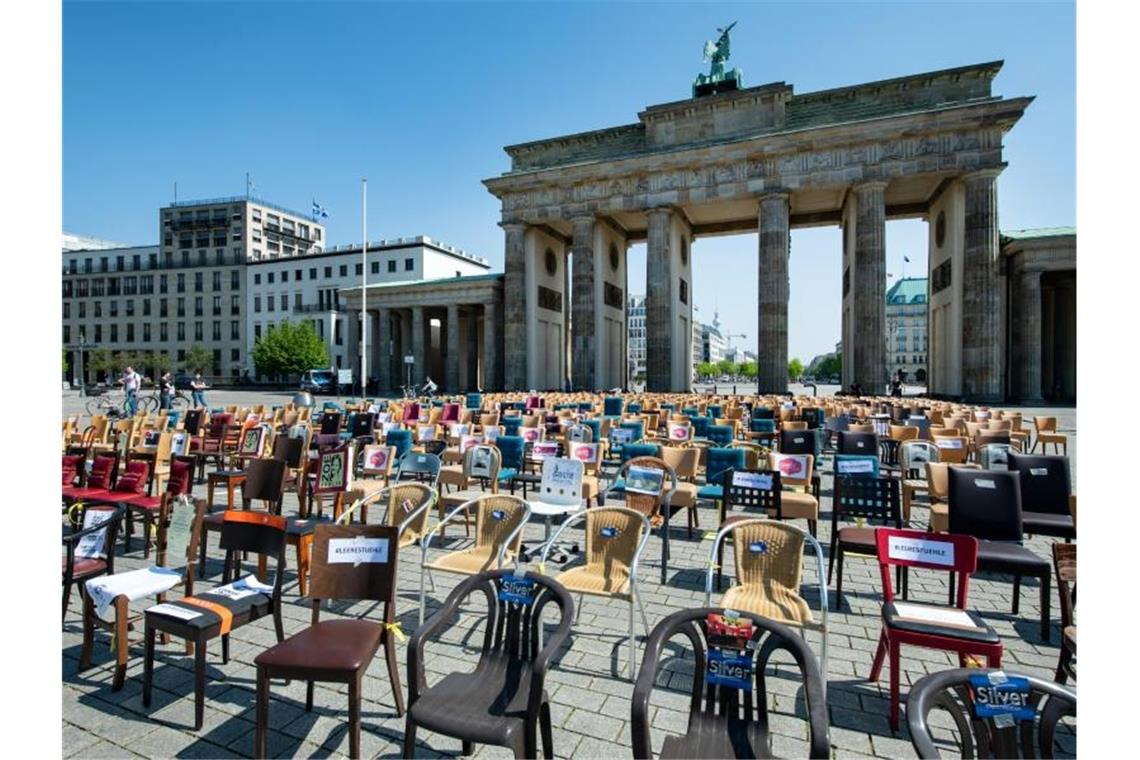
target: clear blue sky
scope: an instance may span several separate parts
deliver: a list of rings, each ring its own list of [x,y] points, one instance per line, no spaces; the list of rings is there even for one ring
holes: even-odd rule
[[[263,197],[305,212],[314,198],[330,210],[329,242],[358,242],[360,230],[359,179],[369,177],[369,238],[426,234],[488,257],[499,272],[503,257],[498,204],[479,181],[509,168],[503,145],[637,121],[636,113],[649,105],[688,97],[692,79],[703,67],[700,50],[717,26],[736,20],[730,65],[742,68],[746,86],[784,80],[801,92],[1004,58],[995,93],[1038,98],[1006,139],[999,211],[1002,229],[1075,224],[1075,9],[1071,3],[611,4],[125,3],[65,2],[63,31],[64,226],[67,231],[139,244],[157,241],[157,208],[172,199],[174,181],[182,199],[241,194],[247,170]],[[839,228],[817,228],[792,231],[790,351],[804,359],[833,349],[840,330]],[[703,322],[717,309],[728,331],[749,336],[737,344],[756,346],[756,236],[703,239],[694,244],[694,298]],[[901,276],[903,254],[910,258],[907,275],[926,273],[926,223],[902,220],[887,224],[888,272]],[[644,292],[644,245],[632,248],[630,292]]]

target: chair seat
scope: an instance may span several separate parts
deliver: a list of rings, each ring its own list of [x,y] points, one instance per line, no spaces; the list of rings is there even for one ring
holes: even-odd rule
[[[1016,543],[979,540],[978,569],[982,571],[1002,572],[1015,575],[1027,575],[1039,577],[1048,577],[1052,571],[1050,563],[1026,547]]]
[[[582,479],[582,496],[584,500],[588,500],[592,498],[596,498],[600,491],[597,475],[584,475]]]
[[[690,713],[687,733],[683,736],[668,736],[664,739],[660,754],[660,758],[772,758],[771,737],[757,722],[745,722],[735,715],[731,717],[700,712]]]
[[[605,569],[588,565],[569,569],[555,577],[570,592],[604,596],[613,596],[621,598],[628,598],[630,585],[629,581],[628,568],[616,566],[612,566],[610,570],[610,577],[606,578]]]
[[[969,628],[915,620],[910,618],[905,618],[900,615],[895,603],[891,602],[883,605],[882,614],[884,625],[890,629],[914,633],[941,636],[993,644],[1000,643],[1001,639],[997,633],[975,613],[969,610],[965,611],[977,628]],[[906,602],[916,607],[934,610],[946,610],[953,609],[945,606]]]
[[[383,628],[382,624],[364,620],[330,620],[318,622],[266,650],[255,658],[255,665],[268,667],[275,673],[286,671],[293,673],[330,674],[351,674],[368,665],[380,645]]]
[[[121,500],[120,503],[124,504],[133,509],[139,509],[153,512],[157,512],[160,508],[162,503],[162,498],[159,496],[149,496],[145,494],[140,494]]]
[[[498,474],[498,480],[501,482],[508,482],[518,476],[518,470],[515,468],[501,468]]]
[[[86,487],[82,488],[72,487],[63,487],[62,491],[64,500],[75,501],[97,501],[101,498],[111,493],[108,489]]]
[[[472,547],[472,548],[448,553],[431,562],[427,563],[427,567],[447,572],[472,575],[494,568],[497,553],[490,547]]]
[[[780,494],[782,516],[787,519],[800,519],[817,520],[819,512],[818,500],[810,494],[794,491],[785,491]]]
[[[77,580],[89,576],[98,574],[107,570],[107,560],[99,558],[75,558],[72,567],[72,577]],[[66,556],[61,556],[61,572],[67,569],[67,560]]]
[[[813,623],[812,613],[806,601],[793,590],[781,584],[766,580],[762,583],[754,583],[735,585],[727,591],[720,606],[753,613],[782,622],[803,626]]]
[[[478,743],[507,746],[521,745],[532,671],[527,663],[498,654],[487,654],[472,673],[450,673],[422,694],[409,709],[409,717],[417,724],[428,730]],[[543,691],[542,702],[549,702],[548,695]]]
[[[1069,514],[1065,514],[1024,511],[1023,516],[1023,530],[1025,534],[1054,536],[1059,537],[1076,537],[1076,532],[1072,516]]]
[[[928,490],[929,485],[927,480],[923,478],[924,479],[904,479],[902,482],[902,487],[906,489],[915,490]]]
[[[671,500],[672,507],[696,507],[700,489],[697,484],[685,481],[678,481],[677,488]]]
[[[235,598],[224,594],[211,591],[193,595],[197,599],[219,605],[228,609],[234,620],[234,627],[269,613],[272,605],[272,598],[268,593],[256,592]],[[159,623],[166,621],[181,627],[189,627],[199,632],[221,623],[221,616],[216,612],[179,600],[167,603],[191,612],[202,613],[188,619],[155,611],[151,608],[146,611],[148,623]],[[256,584],[256,578],[244,579]],[[237,584],[229,584],[228,588]]]
[[[845,551],[859,553],[876,554],[876,548],[875,527],[844,526],[840,530],[838,536],[838,544],[842,546]]]
[[[723,498],[723,485],[706,485],[700,487],[697,492],[697,497],[701,499],[717,500],[718,501]]]
[[[1077,628],[1075,625],[1065,626],[1063,633],[1063,638],[1066,646],[1075,654],[1077,645]]]

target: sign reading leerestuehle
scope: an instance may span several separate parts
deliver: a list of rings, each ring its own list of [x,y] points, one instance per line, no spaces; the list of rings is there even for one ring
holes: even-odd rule
[[[333,564],[344,564],[349,563],[355,566],[362,563],[373,564],[383,564],[388,562],[388,556],[389,540],[382,538],[368,538],[359,537],[348,539],[330,539],[328,551],[328,563]]]

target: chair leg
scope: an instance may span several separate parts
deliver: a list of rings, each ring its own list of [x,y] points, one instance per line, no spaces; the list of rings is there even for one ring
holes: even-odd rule
[[[1016,615],[1019,614],[1020,591],[1021,585],[1021,575],[1015,575],[1014,578],[1012,600],[1012,614]]]
[[[195,719],[194,730],[197,731],[201,729],[204,719],[204,710],[206,663],[206,645],[204,641],[197,641],[195,647]]]
[[[350,756],[354,758],[360,758],[360,733],[361,711],[361,676],[359,672],[353,681],[349,683],[348,697],[349,701],[349,722]]]
[[[890,723],[892,731],[897,731],[899,727],[900,697],[900,645],[892,641],[889,646],[890,668]]]
[[[150,625],[146,625],[145,632],[144,665],[142,695],[142,702],[144,707],[149,707],[151,703],[153,670],[156,632]]]
[[[406,720],[402,755],[405,760],[409,760],[414,757],[416,730],[417,727],[409,714]]]
[[[128,628],[129,611],[127,597],[120,595],[115,598],[115,637],[116,665],[113,678],[112,691],[117,692],[123,688],[129,653]],[[95,614],[89,594],[85,599],[85,619],[87,618],[86,611],[90,605],[90,613],[93,618]]]
[[[631,681],[634,681],[634,669],[636,656],[635,649],[634,618],[634,602],[631,595],[629,607],[629,657],[628,674]]]
[[[948,585],[948,606],[955,606],[955,598],[956,576],[955,572],[951,571],[949,574]]]
[[[842,604],[842,588],[844,551],[841,545],[837,548],[837,555],[836,560],[837,570],[836,589],[835,600],[833,609],[838,610]]]
[[[876,682],[880,679],[881,669],[888,647],[888,640],[885,629],[881,633],[870,673],[867,681]]]
[[[1051,602],[1050,589],[1050,579],[1049,575],[1045,575],[1040,578],[1040,596],[1041,618],[1041,637],[1045,643],[1049,643],[1051,638],[1050,617],[1050,606]]]
[[[229,634],[224,634],[221,636],[222,642],[222,660],[223,664],[228,664],[229,658]]]
[[[306,687],[306,703],[305,708],[306,712],[311,712],[313,707],[314,691],[315,682],[312,680],[308,680]]]
[[[71,590],[73,584],[70,582],[65,582],[63,587],[62,604],[62,612],[61,621],[66,619],[67,612]]]
[[[808,522],[809,532],[813,538],[817,537],[817,520],[813,519],[806,521]]]
[[[472,756],[474,749],[473,750],[474,745],[473,742],[462,740],[462,745],[461,756]]]
[[[540,704],[539,717],[542,738],[543,752],[544,760],[554,758],[552,728],[551,710],[549,704],[545,701]]]
[[[85,598],[83,606],[83,641],[81,653],[77,669],[79,673],[91,666],[91,662],[94,644],[94,615],[93,604],[89,596]]]
[[[386,629],[384,633],[385,645],[385,657],[389,673],[390,685],[395,701],[398,716],[402,716],[405,711],[404,700],[399,673],[396,645],[392,632]]]
[[[265,667],[258,667],[256,679],[256,699],[255,718],[256,719],[254,758],[267,758],[267,744],[269,697],[269,680]]]
[[[147,510],[143,515],[143,532],[144,554],[144,559],[149,559],[151,546],[151,535],[154,528],[154,522],[152,514]]]
[[[1062,643],[1056,671],[1054,679],[1055,682],[1063,685],[1067,682],[1068,674],[1067,670],[1072,658],[1072,653],[1066,645]]]

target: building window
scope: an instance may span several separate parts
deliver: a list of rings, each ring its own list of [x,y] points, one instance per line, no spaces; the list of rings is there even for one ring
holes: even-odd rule
[[[332,277],[332,267],[327,265],[324,269],[324,277],[327,279]]]
[[[212,339],[215,341],[220,341],[222,332],[221,329],[221,322],[215,320],[212,324]]]
[[[283,270],[281,273],[281,282],[285,284],[288,280],[288,270]]]
[[[154,291],[154,280],[153,275],[139,277],[139,293],[146,295],[152,294]]]
[[[240,296],[236,295],[231,295],[231,302],[230,311],[231,315],[236,315],[240,314]]]
[[[64,324],[63,329],[63,343],[70,343],[70,326]]]
[[[134,324],[129,322],[126,326],[126,341],[129,343],[134,341]]]
[[[261,283],[261,277],[260,273],[255,273],[254,276],[254,284],[256,285],[260,285]]]
[[[204,331],[203,330],[203,323],[199,321],[194,323],[194,340],[199,341],[203,340]]]
[[[301,282],[303,278],[303,269],[296,269],[294,273],[294,281]]]
[[[222,290],[222,271],[214,271],[212,279],[212,290],[215,292]]]
[[[203,304],[203,297],[195,297],[194,306],[194,316],[198,317],[202,316],[204,311]]]
[[[168,292],[168,275],[159,275],[159,293],[164,294]]]
[[[102,342],[102,332],[101,325],[96,324],[94,328],[94,340],[96,344]]]
[[[84,273],[92,273],[92,259],[87,257],[84,261]]]
[[[176,292],[181,293],[185,293],[185,274],[180,272],[177,276],[177,281]]]
[[[68,298],[72,296],[73,289],[73,285],[71,281],[64,281],[62,285],[62,295],[64,298]]]
[[[221,296],[213,296],[212,301],[212,316],[220,316],[222,312]]]
[[[314,267],[309,269],[309,279],[314,281],[317,277],[317,268]]]
[[[395,273],[397,270],[397,262],[394,260],[389,260],[387,263],[387,271],[390,273]]]
[[[343,278],[347,276],[347,265],[341,265],[339,268],[339,276]]]
[[[150,316],[152,308],[150,299],[145,299],[142,301],[143,307],[142,312],[144,316]]]
[[[230,290],[240,290],[240,270],[231,270],[231,281]]]
[[[405,266],[404,267],[405,271],[412,271],[414,268],[414,258],[406,258],[404,262]]]
[[[195,272],[195,292],[203,292],[203,282],[204,278],[202,272]]]
[[[261,313],[261,300],[260,296],[254,296],[254,309],[253,309],[255,313]]]
[[[302,293],[296,292],[294,295],[294,311],[300,311],[303,306],[302,297]]]
[[[134,308],[134,301],[131,299],[129,299],[124,302],[125,312],[124,310],[125,316],[134,316],[135,309]]]
[[[275,298],[271,295],[267,295],[266,299],[267,311],[270,312],[275,312]]]
[[[254,324],[254,334],[255,342],[261,338],[261,324]]]
[[[81,302],[78,305],[78,317],[82,319],[86,317],[86,313],[85,303]]]
[[[378,261],[373,261],[370,268],[371,274],[379,274],[380,270],[379,263]]]
[[[267,273],[267,280],[268,284],[274,284],[275,280],[275,272],[271,271]]]
[[[168,317],[168,299],[162,298],[159,302],[159,317]]]
[[[343,345],[343,339],[341,325],[343,323],[338,319],[334,321],[334,339],[335,345]]]
[[[235,320],[236,321],[231,321],[231,340],[235,340],[235,341],[240,339],[240,322]]]
[[[177,317],[185,317],[185,298],[177,298]]]
[[[358,262],[355,266],[355,276],[362,276],[363,272],[363,264]]]
[[[102,316],[102,302],[94,302],[94,317],[98,318]]]
[[[110,343],[116,343],[118,339],[118,325],[114,323],[110,324],[110,337],[109,339]]]
[[[288,294],[280,294],[280,308],[283,313],[288,311]]]
[[[159,340],[163,342],[168,342],[168,324],[164,322],[159,324]]]

